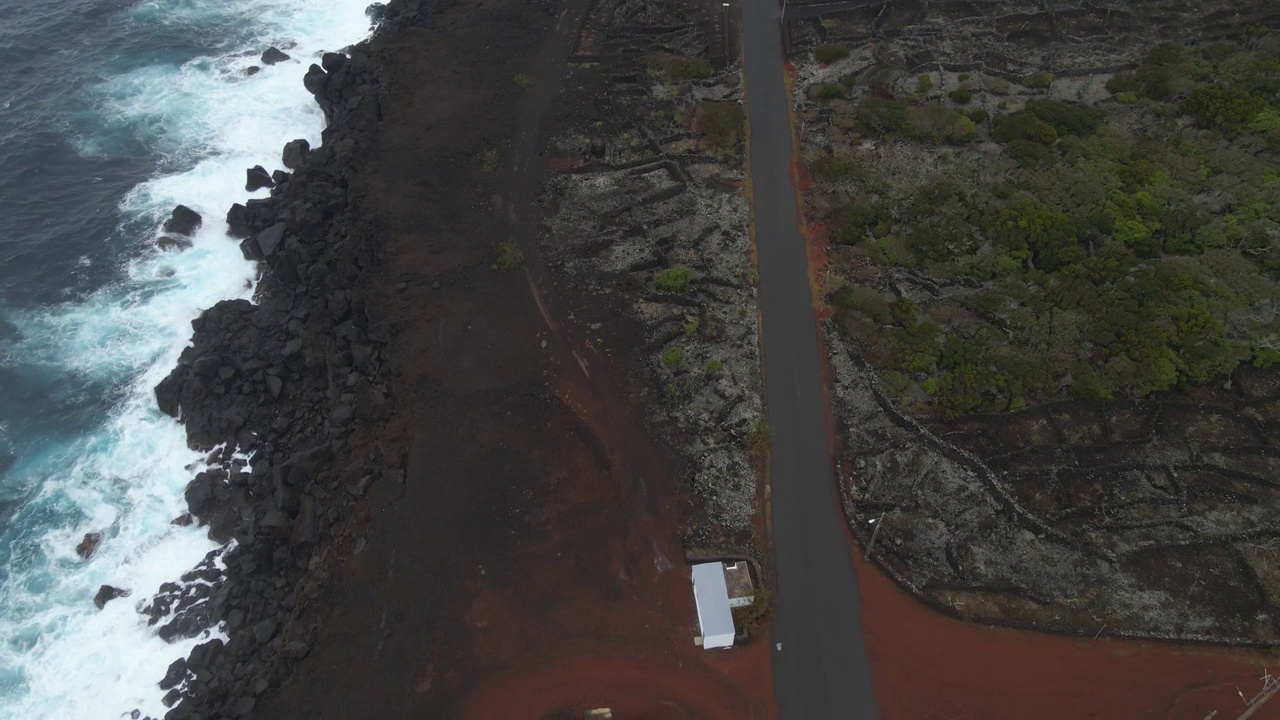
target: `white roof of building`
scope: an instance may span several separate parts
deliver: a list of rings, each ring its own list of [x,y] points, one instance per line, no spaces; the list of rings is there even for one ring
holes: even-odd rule
[[[692,567],[694,594],[701,628],[705,646],[712,647],[722,646],[715,641],[722,641],[727,634],[730,645],[736,633],[732,616],[722,563],[716,562],[697,564]]]

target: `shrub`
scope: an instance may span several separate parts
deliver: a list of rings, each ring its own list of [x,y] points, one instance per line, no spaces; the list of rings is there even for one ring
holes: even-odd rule
[[[699,103],[697,116],[699,128],[713,146],[722,150],[729,151],[735,149],[743,139],[745,126],[745,113],[743,108],[738,102],[715,102],[705,101]]]
[[[1219,85],[1210,85],[1195,90],[1182,104],[1181,109],[1184,114],[1190,115],[1198,126],[1204,128],[1218,127],[1229,130],[1241,130],[1268,108],[1266,101],[1259,97],[1241,89]]]
[[[828,83],[814,86],[809,92],[811,98],[823,100],[840,99],[845,96],[845,86],[838,83]]]
[[[499,152],[496,149],[484,150],[482,158],[484,172],[493,173],[498,169],[501,159]]]
[[[880,64],[870,69],[864,76],[864,82],[873,92],[891,96],[893,85],[902,77],[907,74],[907,69],[899,65],[889,64]]]
[[[873,97],[863,101],[858,108],[857,117],[867,133],[880,135],[905,131],[909,125],[906,102]]]
[[[522,254],[516,244],[511,240],[506,240],[498,244],[498,257],[495,265],[497,269],[505,271],[511,271],[516,269],[522,264]]]
[[[1049,88],[1056,77],[1053,73],[1046,71],[1039,71],[1026,76],[1023,80],[1023,85],[1030,89],[1045,89]]]
[[[834,182],[844,178],[855,171],[858,167],[855,161],[845,158],[840,158],[833,155],[823,155],[814,162],[813,170],[816,177],[824,181]]]
[[[970,73],[959,73],[957,76],[957,80],[962,83],[967,82],[970,78]]]
[[[824,65],[828,65],[833,63],[848,56],[849,52],[848,48],[842,45],[831,44],[819,46],[814,50],[814,56],[816,60]]]
[[[1118,94],[1139,91],[1142,87],[1142,82],[1134,75],[1125,73],[1121,73],[1114,76],[1107,81],[1106,85],[1106,89],[1113,94]]]
[[[1053,152],[1047,147],[1039,143],[1018,139],[1009,142],[1006,149],[1010,156],[1022,167],[1033,169],[1049,166],[1053,164],[1055,159]]]
[[[848,244],[857,244],[867,239],[867,232],[885,220],[886,216],[880,208],[876,206],[863,204],[851,207],[845,213],[838,232],[838,237],[841,242]]]
[[[982,108],[976,108],[967,113],[967,117],[976,124],[984,123],[988,118],[988,114],[986,110]]]
[[[711,77],[712,69],[710,62],[706,59],[701,58],[691,59],[678,58],[669,62],[667,66],[667,74],[674,81],[684,81]]]
[[[1042,121],[1030,113],[1023,111],[997,118],[993,135],[999,142],[1008,143],[1019,140],[1049,145],[1057,141],[1058,133],[1054,127]]]
[[[1029,100],[1025,111],[1053,127],[1059,136],[1088,136],[1097,131],[1105,122],[1105,113],[1093,106],[1056,100]]]
[[[977,135],[977,129],[973,122],[949,106],[938,103],[929,103],[918,107],[909,107],[905,109],[906,122],[899,123],[897,130],[913,138],[933,143],[963,144],[972,140]]]
[[[918,76],[917,81],[917,90],[921,95],[925,95],[931,91],[934,85],[933,81],[930,75],[925,73]]]
[[[967,142],[973,142],[973,138],[978,137],[978,126],[971,120],[956,112],[955,116],[942,132],[942,141],[950,145],[963,145]]]
[[[757,418],[753,423],[747,434],[746,441],[750,454],[757,459],[761,459],[767,456],[770,448],[771,440],[771,432],[767,421],[762,418]]]
[[[533,84],[535,79],[534,76],[524,73],[520,73],[514,76],[514,82],[522,88],[527,89]]]
[[[718,359],[711,359],[706,364],[706,371],[710,374],[718,374],[722,372],[724,367],[723,362]]]
[[[972,100],[972,95],[971,91],[965,88],[959,88],[950,92],[949,96],[953,102],[962,105],[968,104]]]
[[[880,326],[890,321],[889,304],[881,293],[873,288],[859,285],[845,285],[835,295],[833,299],[836,306],[841,309],[862,312]]]
[[[655,277],[654,284],[657,289],[664,292],[681,292],[688,288],[694,277],[694,271],[685,265],[676,265],[661,272]]]
[[[760,637],[760,624],[772,613],[773,603],[771,591],[762,582],[755,590],[754,600],[751,604],[733,609],[735,621],[749,639]]]
[[[672,346],[663,352],[661,359],[664,366],[669,370],[674,370],[682,363],[684,356],[684,349],[678,346]]]

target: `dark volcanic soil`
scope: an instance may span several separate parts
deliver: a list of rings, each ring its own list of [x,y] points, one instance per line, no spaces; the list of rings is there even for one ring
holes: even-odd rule
[[[571,317],[559,315],[556,289],[528,242],[522,269],[497,270],[498,242],[513,236],[512,222],[531,222],[530,200],[545,169],[537,157],[540,139],[553,131],[553,113],[571,104],[575,89],[560,87],[586,0],[572,0],[555,16],[537,3],[484,0],[423,11],[416,27],[374,40],[370,56],[384,67],[385,118],[352,186],[362,214],[381,223],[384,257],[376,306],[402,321],[387,352],[400,414],[392,419],[387,445],[408,447],[405,481],[380,483],[369,493],[367,533],[329,591],[312,653],[278,692],[261,700],[254,715],[261,718],[536,717],[571,708],[610,705],[626,717],[767,717],[773,714],[767,649],[762,642],[734,654],[708,654],[692,645],[697,623],[678,538],[689,504],[681,495],[672,457],[637,420],[642,414],[623,375],[579,341]],[[609,345],[618,356],[639,341],[624,322],[610,329]],[[526,91],[512,79],[521,72],[537,79]],[[501,158],[496,172],[486,171],[486,150]]]

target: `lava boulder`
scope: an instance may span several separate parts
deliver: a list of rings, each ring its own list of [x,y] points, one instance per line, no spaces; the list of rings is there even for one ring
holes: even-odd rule
[[[202,225],[202,217],[199,213],[184,205],[178,205],[173,210],[169,219],[164,223],[163,228],[165,233],[190,236]]]

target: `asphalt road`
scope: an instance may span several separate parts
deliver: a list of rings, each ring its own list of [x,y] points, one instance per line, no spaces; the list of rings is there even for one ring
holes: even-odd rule
[[[797,195],[789,175],[792,141],[777,0],[746,0],[742,9],[747,107],[750,120],[750,172],[752,177],[759,265],[768,412],[773,435],[771,460],[772,514],[778,589],[773,624],[775,692],[781,716],[787,720],[858,719],[878,716],[862,630],[858,587],[838,498],[827,428],[827,411],[805,244],[798,230]]]

